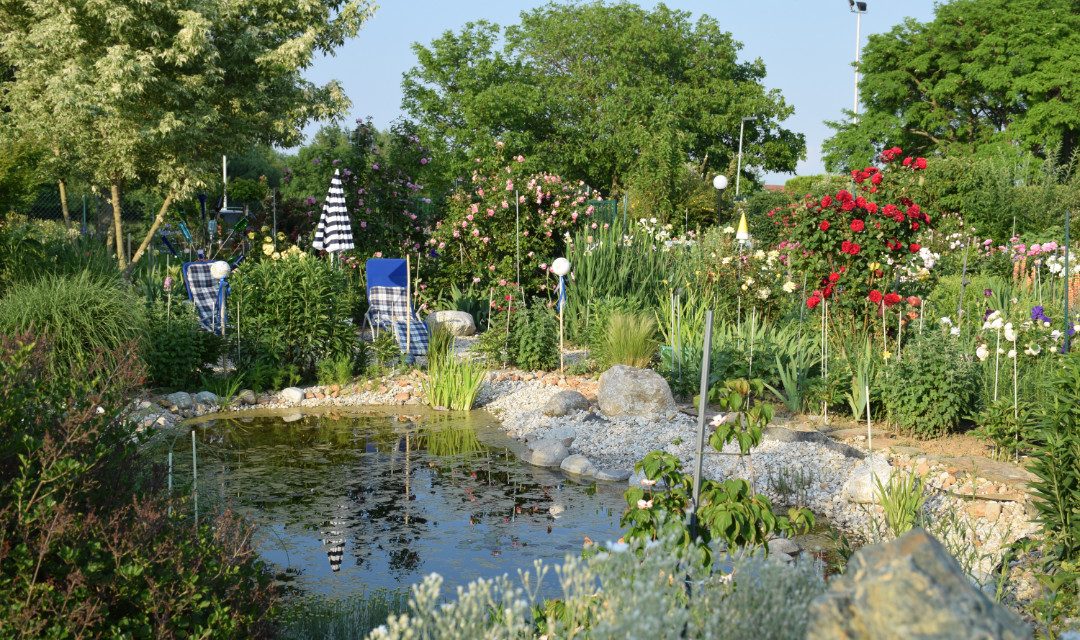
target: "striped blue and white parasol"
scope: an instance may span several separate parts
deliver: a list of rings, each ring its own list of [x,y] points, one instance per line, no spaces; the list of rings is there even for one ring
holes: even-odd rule
[[[330,253],[335,253],[353,249],[354,245],[351,222],[346,209],[343,189],[338,170],[335,170],[327,196],[324,202],[321,216],[317,226],[315,238],[311,246],[317,250],[324,250]]]

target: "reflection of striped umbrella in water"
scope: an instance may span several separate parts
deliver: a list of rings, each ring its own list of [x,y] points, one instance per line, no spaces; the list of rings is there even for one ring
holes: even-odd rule
[[[344,530],[346,526],[346,520],[345,513],[347,505],[339,504],[337,517],[328,521],[328,529],[324,533],[325,537],[323,542],[327,549],[327,556],[332,572],[339,572],[343,558],[345,546]]]

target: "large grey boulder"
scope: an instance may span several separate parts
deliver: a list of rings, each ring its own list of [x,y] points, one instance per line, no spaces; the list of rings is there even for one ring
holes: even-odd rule
[[[189,409],[193,406],[194,402],[191,395],[189,393],[180,391],[167,395],[164,399],[167,406],[181,411]]]
[[[535,466],[546,467],[559,467],[565,458],[569,457],[569,451],[566,445],[560,440],[540,440],[531,444],[528,452],[524,458],[526,462]]]
[[[855,467],[845,483],[841,493],[847,501],[858,504],[872,504],[878,502],[877,482],[880,481],[882,486],[887,486],[895,470],[886,459],[879,456],[869,456]]]
[[[588,477],[592,477],[596,475],[596,469],[594,465],[586,456],[579,454],[570,455],[562,460],[560,467],[564,472],[579,476]]]
[[[476,328],[473,316],[468,312],[453,310],[432,311],[426,318],[425,322],[431,330],[441,327],[449,332],[452,336],[473,336],[476,332]]]
[[[280,391],[278,395],[283,402],[291,404],[299,404],[304,398],[304,392],[302,389],[295,387],[289,387]]]
[[[613,417],[627,416],[657,418],[674,416],[677,411],[671,391],[666,381],[657,373],[648,369],[640,369],[623,365],[615,365],[600,376],[597,398],[600,409],[605,415]]]
[[[571,390],[564,390],[553,395],[544,405],[542,410],[544,415],[552,417],[562,417],[572,413],[588,410],[589,406],[589,401],[584,395],[577,391]]]
[[[206,406],[216,406],[220,404],[220,398],[213,392],[204,390],[194,395],[194,399],[195,403]]]
[[[853,556],[844,574],[831,580],[829,590],[811,603],[807,639],[812,640],[891,640],[926,639],[1017,640],[1031,638],[1032,632],[1015,613],[994,602],[972,585],[957,562],[939,542],[923,530],[916,528],[893,542],[864,547]]]

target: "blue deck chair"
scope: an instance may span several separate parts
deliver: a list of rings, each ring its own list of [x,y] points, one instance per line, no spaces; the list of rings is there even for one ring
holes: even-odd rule
[[[220,282],[213,278],[210,271],[212,261],[196,261],[183,263],[182,268],[183,281],[189,298],[196,308],[200,324],[205,331],[222,334],[222,317],[221,310],[227,290],[227,285],[223,288]]]
[[[407,262],[403,259],[391,259],[373,258],[366,261],[366,287],[369,306],[365,319],[377,337],[379,330],[393,330],[401,349],[410,359],[416,355],[426,355],[429,339],[429,333],[426,326],[413,311],[407,294],[408,276]]]

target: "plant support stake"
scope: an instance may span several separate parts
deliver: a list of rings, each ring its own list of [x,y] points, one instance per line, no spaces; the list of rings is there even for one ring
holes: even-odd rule
[[[192,454],[193,466],[192,470],[193,476],[193,482],[192,489],[193,495],[194,513],[195,533],[197,539],[198,533],[198,492],[197,469],[196,438],[194,427],[191,432],[192,446]]]
[[[706,413],[710,362],[712,330],[713,326],[713,312],[710,308],[706,312],[700,386],[699,391],[698,414],[698,431],[695,452],[695,461],[692,491],[692,509],[690,517],[690,531],[692,538],[697,539],[697,511],[700,493],[705,435]]]

